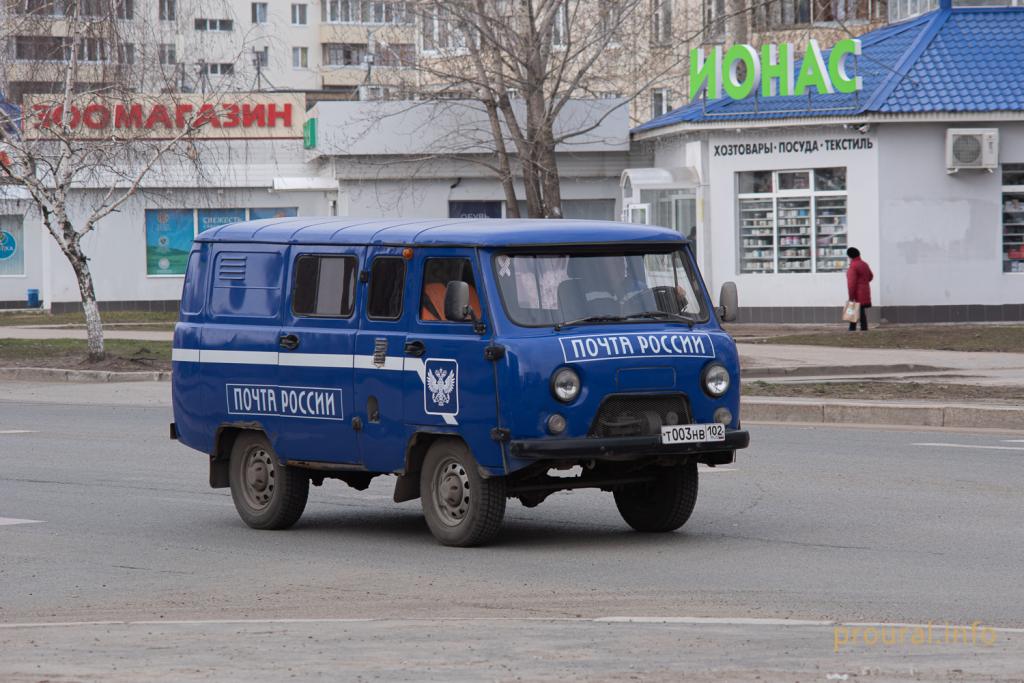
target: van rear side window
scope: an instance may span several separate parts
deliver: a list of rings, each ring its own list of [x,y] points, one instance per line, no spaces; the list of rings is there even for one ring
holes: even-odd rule
[[[368,317],[372,319],[397,319],[401,317],[405,284],[406,266],[405,261],[399,257],[378,257],[373,262],[371,269],[367,313]]]
[[[214,269],[214,283],[210,304],[210,312],[215,316],[270,318],[278,316],[280,306],[282,257],[276,252],[231,252],[224,251],[217,254]]]
[[[325,256],[308,254],[299,256],[296,261],[294,285],[292,296],[292,309],[295,315],[303,316],[348,317],[353,315],[358,264],[356,257],[346,256]]]
[[[194,251],[190,254],[187,266],[181,301],[181,314],[198,314],[202,311],[204,284],[205,279],[200,271],[200,251]]]

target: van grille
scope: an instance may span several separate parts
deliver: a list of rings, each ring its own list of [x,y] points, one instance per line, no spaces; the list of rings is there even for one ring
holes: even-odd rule
[[[688,398],[683,394],[664,394],[658,395],[629,394],[608,396],[604,399],[591,426],[589,436],[606,437],[660,435],[662,425],[692,423],[692,417]]]

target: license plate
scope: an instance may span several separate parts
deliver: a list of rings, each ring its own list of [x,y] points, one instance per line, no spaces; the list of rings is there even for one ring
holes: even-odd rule
[[[662,444],[674,444],[708,442],[717,442],[725,440],[725,426],[719,423],[712,424],[695,424],[668,426],[663,426],[661,430]]]

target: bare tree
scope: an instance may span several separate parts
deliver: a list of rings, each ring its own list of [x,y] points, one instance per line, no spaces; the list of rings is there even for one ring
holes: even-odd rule
[[[399,90],[418,99],[469,99],[485,109],[493,139],[493,156],[488,162],[502,183],[509,215],[518,216],[515,178],[520,176],[528,214],[532,217],[559,217],[563,215],[556,149],[570,148],[574,140],[596,130],[615,107],[594,107],[595,115],[572,123],[560,120],[571,100],[607,98],[626,108],[647,95],[652,85],[682,70],[690,42],[703,37],[700,3],[665,0],[412,0],[408,5],[420,29],[423,54],[416,62],[416,81],[403,83]]]
[[[87,329],[90,360],[104,357],[103,331],[90,264],[81,242],[106,217],[120,209],[142,187],[148,174],[172,158],[178,163],[197,163],[198,153],[192,139],[199,128],[217,118],[215,92],[199,103],[178,93],[187,76],[173,55],[174,38],[165,36],[166,13],[174,2],[137,3],[133,0],[1,0],[0,42],[8,47],[0,58],[0,89],[12,101],[0,111],[0,181],[19,185],[27,191],[31,205],[75,272]],[[74,202],[87,189],[92,190],[87,200]]]

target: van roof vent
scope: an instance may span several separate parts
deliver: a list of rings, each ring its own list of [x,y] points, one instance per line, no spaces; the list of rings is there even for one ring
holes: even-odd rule
[[[246,256],[231,256],[223,255],[219,261],[217,275],[220,280],[240,281],[245,279],[246,265]]]

